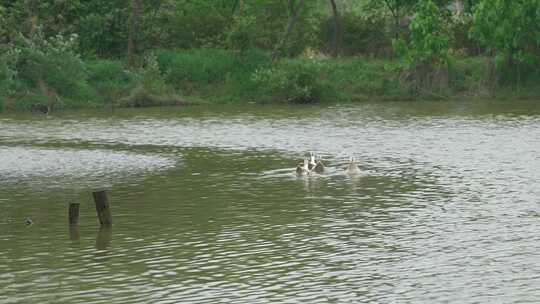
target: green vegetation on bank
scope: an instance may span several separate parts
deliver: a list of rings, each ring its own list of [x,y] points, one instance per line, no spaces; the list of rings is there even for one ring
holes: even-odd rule
[[[262,1],[220,0],[44,1],[28,0],[0,1],[0,109],[29,109],[39,104],[53,109],[91,107],[136,107],[201,103],[251,102],[309,103],[323,101],[401,100],[463,98],[540,98],[540,2],[533,0],[512,1],[508,0],[358,0],[272,0]]]

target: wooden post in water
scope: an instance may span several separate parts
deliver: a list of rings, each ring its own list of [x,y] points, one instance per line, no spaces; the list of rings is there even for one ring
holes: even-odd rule
[[[69,224],[70,226],[74,226],[79,225],[79,203],[70,203],[69,206]]]
[[[103,191],[99,191],[93,192],[93,197],[95,202],[97,214],[99,219],[99,221],[102,227],[108,227],[112,226],[112,216],[110,211],[106,190],[101,190]]]
[[[78,241],[80,238],[80,229],[79,225],[70,225],[69,228],[70,240],[74,241]]]
[[[68,213],[69,221],[70,239],[73,241],[78,241],[80,237],[79,226],[79,203],[70,203],[69,206],[69,211]]]
[[[112,237],[112,227],[108,226],[110,227],[101,226],[99,229],[96,239],[96,249],[100,250],[104,250],[108,248],[110,246]]]

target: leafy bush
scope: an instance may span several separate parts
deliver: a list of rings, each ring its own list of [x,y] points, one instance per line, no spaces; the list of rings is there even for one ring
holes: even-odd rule
[[[8,96],[13,94],[17,83],[16,79],[17,75],[17,72],[14,65],[17,61],[19,56],[19,51],[13,48],[8,48],[0,51],[0,96]]]
[[[462,56],[477,56],[483,53],[484,49],[471,37],[470,32],[472,25],[472,19],[470,14],[466,14],[459,18],[453,19],[449,24],[450,48],[453,52],[455,54]]]
[[[484,97],[488,95],[487,82],[486,76],[489,72],[488,65],[486,58],[480,57],[475,57],[473,58],[465,58],[453,59],[449,67],[451,85],[454,91],[471,95]]]
[[[74,27],[69,31],[76,33],[80,36],[79,43],[80,49],[84,55],[97,56],[103,57],[120,56],[125,55],[126,39],[128,32],[128,26],[129,10],[125,10],[128,2],[116,1],[78,1],[76,5],[67,5],[60,1],[55,1],[54,4],[59,7],[55,15],[64,16],[66,8],[75,7],[79,11],[75,13],[77,16],[72,22],[71,26]]]
[[[339,100],[360,101],[379,99],[404,99],[403,93],[397,80],[398,71],[399,65],[394,61],[390,61],[378,59],[354,58],[342,58],[340,59],[326,60],[322,62],[321,72],[333,86],[338,93]]]
[[[356,55],[385,56],[391,53],[392,47],[390,36],[386,29],[385,21],[383,16],[375,15],[361,15],[353,11],[346,11],[341,17],[340,21],[341,33],[342,37],[341,42],[341,54],[347,56]],[[319,27],[319,49],[325,53],[330,53],[334,39],[334,21],[333,17],[328,17],[322,21]]]
[[[163,50],[157,52],[157,61],[159,68],[163,72],[166,82],[176,88],[189,92],[201,90],[211,85],[213,90],[220,86],[225,85],[241,86],[248,85],[251,73],[256,69],[270,64],[270,58],[266,55],[260,52],[253,50],[249,50],[240,58],[232,51],[228,50],[210,49],[193,49],[189,50],[181,50],[177,51]],[[232,88],[238,91],[241,88]]]
[[[138,74],[139,78],[139,82],[143,87],[146,91],[157,94],[163,93],[170,90],[166,84],[160,68],[156,57],[153,53],[149,53],[144,59],[144,64],[142,68]]]
[[[256,23],[256,19],[252,16],[243,16],[241,17],[235,17],[234,20],[233,25],[228,35],[228,44],[231,49],[238,50],[243,55],[248,49],[252,48],[256,35],[253,29]]]
[[[448,72],[449,58],[449,38],[445,20],[438,6],[431,0],[420,0],[416,6],[416,12],[411,21],[410,26],[410,39],[407,43],[403,39],[393,40],[394,48],[396,53],[402,61],[402,68],[400,79],[403,86],[408,88],[410,95],[417,96],[422,96],[426,98],[439,98],[444,97],[447,93],[449,78]]]
[[[156,56],[152,53],[149,53],[144,59],[144,63],[142,67],[130,72],[130,78],[132,81],[130,90],[126,96],[119,98],[117,104],[124,107],[146,107],[153,106],[176,105],[183,105],[188,103],[179,97],[171,86],[167,84],[165,79],[159,67]]]
[[[7,15],[7,10],[1,3],[0,6],[0,44],[2,44],[6,42],[5,39],[7,39],[9,33],[8,32],[8,23],[6,19]]]
[[[406,42],[402,39],[394,41],[394,50],[407,66],[422,65],[439,66],[447,64],[449,45],[449,39],[446,24],[438,7],[432,0],[420,0],[416,7],[416,12],[411,21],[410,26],[410,41]]]
[[[271,67],[259,69],[253,74],[252,79],[259,89],[260,94],[259,97],[261,101],[272,101],[294,103],[310,103],[323,100],[326,94],[333,92],[332,88],[320,77],[321,66],[317,61],[312,62],[295,60],[283,60]]]
[[[499,72],[499,77],[502,82],[515,82],[519,84],[522,78],[528,74],[536,74],[537,67],[540,62],[540,3],[536,0],[513,1],[509,0],[482,0],[474,7],[473,24],[471,30],[471,35],[484,46],[486,47],[490,54],[494,55],[494,64]]]
[[[20,52],[20,59],[17,63],[17,68],[19,72],[19,77],[29,85],[36,84],[40,78],[62,95],[77,95],[71,91],[74,82],[81,80],[85,81],[85,72],[83,62],[73,50],[75,43],[76,36],[69,37],[67,40],[62,36],[57,36],[49,38],[45,38],[39,30],[29,38],[20,35],[16,42],[15,46]]]
[[[86,67],[88,74],[88,82],[100,96],[103,101],[107,103],[111,103],[129,92],[134,86],[135,81],[133,73],[126,69],[120,61],[114,60],[93,60],[87,62]]]
[[[161,70],[163,71],[168,82],[176,86],[183,88],[187,88],[190,84],[198,86],[212,84],[223,83],[227,77],[228,72],[233,68],[236,61],[233,53],[225,50],[199,49],[181,51],[157,51],[157,61]]]
[[[106,83],[110,82],[121,83],[128,83],[131,81],[131,77],[130,72],[126,70],[121,62],[117,60],[89,60],[86,64],[86,69],[88,73],[88,81],[92,84]]]
[[[226,38],[226,31],[230,24],[230,15],[231,11],[223,5],[216,5],[215,1],[202,1],[178,0],[176,4],[161,4],[161,9],[156,11],[156,16],[149,15],[148,25],[152,25],[156,22],[152,19],[156,17],[168,21],[156,26],[143,29],[143,35],[161,47],[182,48],[220,48],[225,46]]]
[[[46,38],[39,27],[36,32],[28,37],[19,34],[12,43],[4,44],[0,50],[0,95],[4,97],[4,101],[9,100],[9,105],[21,108],[27,108],[31,106],[31,102],[38,103],[52,107],[79,107],[95,101],[96,94],[87,81],[87,73],[83,62],[75,51],[76,36],[65,37],[60,35]]]
[[[275,47],[283,37],[285,27],[298,8],[299,1],[266,0],[264,1],[243,1],[243,6],[242,15],[247,16],[254,16],[255,20],[253,27],[249,30],[254,34],[253,47],[264,50],[274,50]],[[280,53],[286,57],[292,57],[300,55],[307,49],[316,45],[316,31],[319,17],[319,1],[304,1],[304,3],[298,15],[298,19],[285,44],[281,46]]]

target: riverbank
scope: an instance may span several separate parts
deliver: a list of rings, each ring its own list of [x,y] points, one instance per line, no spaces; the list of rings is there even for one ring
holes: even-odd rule
[[[319,56],[306,56],[284,59],[273,65],[269,54],[258,51],[249,51],[242,54],[233,51],[217,49],[192,49],[188,50],[159,50],[141,59],[137,68],[131,68],[121,60],[81,60],[76,79],[69,73],[59,72],[33,82],[20,79],[11,94],[1,93],[0,110],[32,110],[37,105],[52,106],[54,110],[78,108],[165,106],[178,105],[243,103],[247,102],[264,103],[285,103],[300,104],[322,102],[349,102],[403,100],[484,99],[540,99],[540,89],[532,81],[523,80],[518,84],[495,85],[489,79],[490,70],[488,60],[482,57],[468,58],[454,58],[445,72],[436,76],[429,84],[413,84],[404,77],[403,67],[397,60],[351,57],[337,59]]]

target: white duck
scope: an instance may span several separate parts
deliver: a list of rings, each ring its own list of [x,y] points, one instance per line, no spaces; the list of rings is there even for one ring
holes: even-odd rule
[[[324,173],[325,169],[324,162],[323,164],[321,156],[318,156],[316,161],[316,165],[314,166],[313,171],[320,174]]]
[[[346,174],[351,175],[355,175],[360,174],[361,171],[360,170],[356,162],[355,158],[351,156],[350,159],[349,163],[346,168],[345,171]]]
[[[313,152],[310,152],[309,161],[308,166],[309,170],[313,170],[313,169],[316,165],[315,156]]]
[[[304,159],[303,164],[298,164],[296,168],[296,173],[298,176],[302,176],[307,175],[310,173],[309,167],[309,163],[308,159]]]

